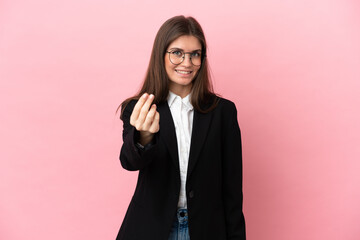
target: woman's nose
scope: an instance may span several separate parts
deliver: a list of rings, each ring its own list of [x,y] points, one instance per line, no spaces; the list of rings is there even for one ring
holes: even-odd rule
[[[183,59],[182,65],[189,66],[193,65],[192,64],[190,54],[185,54],[184,57],[184,61]]]

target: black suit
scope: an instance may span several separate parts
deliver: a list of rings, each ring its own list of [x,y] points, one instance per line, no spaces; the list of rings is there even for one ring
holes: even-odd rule
[[[186,186],[187,207],[188,211],[190,240],[245,240],[245,224],[242,209],[242,159],[240,131],[237,120],[237,113],[235,105],[231,101],[221,98],[216,108],[211,112],[204,114],[194,110],[194,117]],[[175,129],[170,110],[166,102],[157,105],[157,110],[160,115],[160,130],[155,136],[154,145],[142,152],[135,144],[136,129],[130,125],[129,119],[136,101],[131,101],[124,110],[123,117],[123,144],[120,155],[120,160],[123,167],[131,171],[140,170],[136,188],[116,240],[167,240],[176,212],[180,189],[180,177],[177,144]]]

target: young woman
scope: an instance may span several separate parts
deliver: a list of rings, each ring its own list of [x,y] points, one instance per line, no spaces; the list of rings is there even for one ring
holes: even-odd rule
[[[159,30],[156,36],[146,76],[142,87],[137,95],[124,101],[121,105],[121,118],[123,122],[123,142],[120,157],[122,167],[131,171],[139,171],[137,185],[116,240],[227,240],[245,240],[245,225],[242,207],[243,200],[242,191],[242,156],[240,131],[237,120],[237,112],[234,103],[214,94],[209,77],[205,38],[201,26],[193,17],[176,16],[166,21]]]

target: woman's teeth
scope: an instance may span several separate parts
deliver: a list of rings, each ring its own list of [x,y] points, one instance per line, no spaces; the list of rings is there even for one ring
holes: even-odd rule
[[[174,70],[177,72],[183,74],[189,74],[193,71],[188,71]]]

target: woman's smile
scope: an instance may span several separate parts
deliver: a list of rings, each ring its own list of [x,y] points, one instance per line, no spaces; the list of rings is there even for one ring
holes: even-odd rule
[[[175,72],[179,74],[181,76],[185,77],[189,77],[193,76],[190,74],[194,71],[185,70],[175,69]]]

